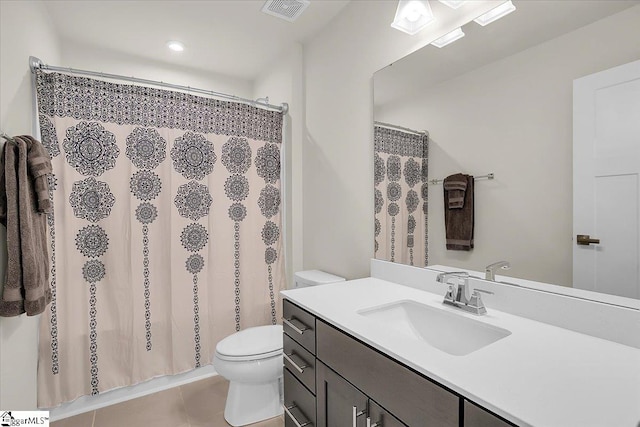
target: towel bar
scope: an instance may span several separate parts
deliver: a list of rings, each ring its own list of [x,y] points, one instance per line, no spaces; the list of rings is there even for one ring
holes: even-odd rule
[[[478,180],[483,179],[493,180],[495,178],[494,173],[490,173],[488,174],[474,177],[474,180]],[[429,184],[434,185],[441,183],[445,180],[441,179],[430,179],[432,180],[428,180]]]

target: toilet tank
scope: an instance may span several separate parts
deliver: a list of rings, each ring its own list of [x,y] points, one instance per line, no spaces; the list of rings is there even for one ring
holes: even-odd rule
[[[319,285],[345,281],[345,278],[341,277],[325,272],[318,270],[307,270],[294,273],[294,288],[299,288]]]

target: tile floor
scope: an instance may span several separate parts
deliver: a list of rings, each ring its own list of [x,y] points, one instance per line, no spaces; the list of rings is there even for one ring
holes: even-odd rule
[[[65,419],[52,423],[51,427],[120,427],[124,426],[175,427],[228,427],[223,415],[228,383],[222,376],[215,376],[206,379],[170,389]],[[251,425],[251,427],[284,427],[283,416]]]

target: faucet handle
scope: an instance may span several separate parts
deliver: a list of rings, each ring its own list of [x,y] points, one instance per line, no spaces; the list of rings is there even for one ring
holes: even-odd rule
[[[471,311],[475,314],[481,315],[486,313],[486,309],[482,300],[481,296],[481,292],[484,293],[493,294],[493,292],[483,290],[479,289],[474,289],[470,299],[468,305],[473,311]]]
[[[451,302],[455,300],[455,296],[454,293],[455,293],[454,289],[454,285],[450,284],[449,284],[447,293],[445,295],[445,300],[451,301]]]

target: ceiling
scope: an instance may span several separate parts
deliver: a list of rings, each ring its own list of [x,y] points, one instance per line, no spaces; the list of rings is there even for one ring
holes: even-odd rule
[[[390,103],[399,102],[407,96],[427,89],[503,58],[562,35],[626,9],[640,4],[640,0],[562,0],[513,0],[516,11],[484,27],[471,22],[464,26],[465,37],[441,49],[428,45],[374,74],[375,105],[377,108]]]
[[[246,79],[253,80],[266,68],[288,51],[295,42],[304,43],[326,25],[348,4],[349,0],[314,0],[297,20],[292,23],[260,12],[265,0],[163,1],[72,0],[68,1],[46,0],[45,4],[64,48],[65,43],[77,44],[143,58]],[[186,48],[182,53],[170,52],[165,45],[168,40],[178,40],[184,43]]]

